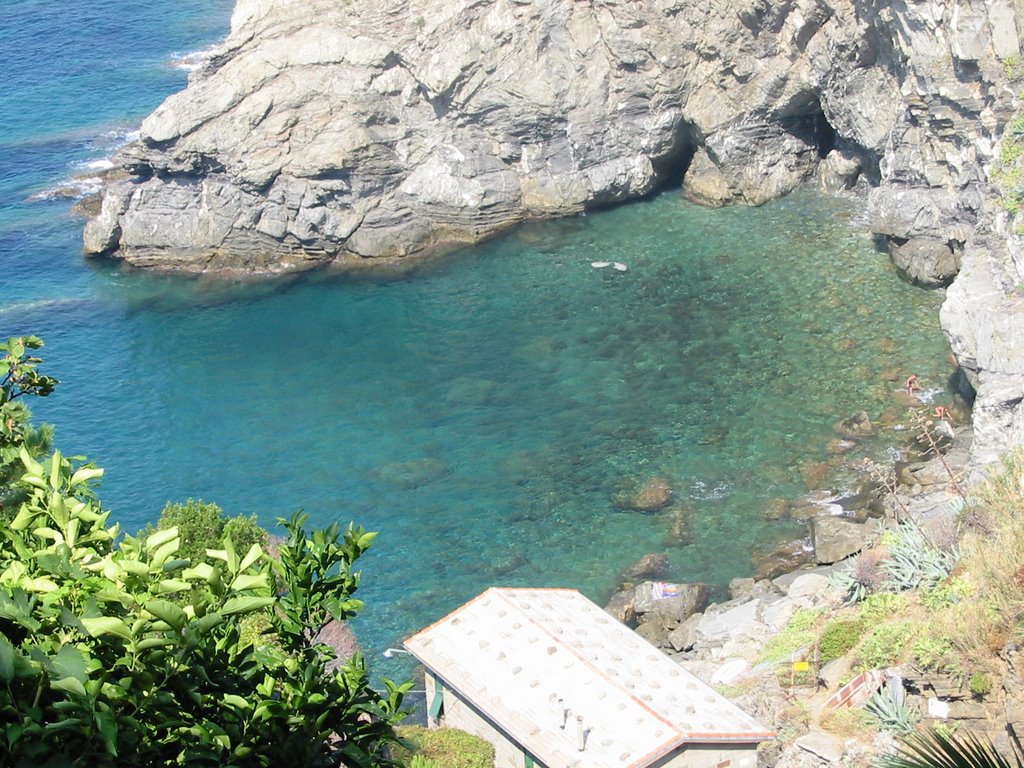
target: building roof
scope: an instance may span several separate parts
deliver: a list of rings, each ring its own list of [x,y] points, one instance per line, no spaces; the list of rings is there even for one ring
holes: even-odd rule
[[[568,589],[492,588],[404,642],[407,649],[463,699],[470,702],[536,758],[547,765],[574,768],[644,768],[684,744],[753,743],[771,738],[774,734],[577,591]],[[584,751],[578,751],[578,716],[586,736]]]

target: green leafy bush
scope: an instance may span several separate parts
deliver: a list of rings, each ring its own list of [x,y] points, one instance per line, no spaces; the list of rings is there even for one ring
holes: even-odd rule
[[[248,551],[251,545],[266,546],[269,536],[268,531],[259,525],[255,515],[246,516],[240,515],[228,518],[217,504],[190,499],[183,503],[169,503],[163,508],[155,530],[166,530],[173,527],[178,529],[181,542],[179,557],[190,560],[194,564],[208,561],[207,550],[219,548],[224,538],[230,537],[239,551]],[[153,532],[148,530],[143,533]]]
[[[864,631],[864,625],[862,621],[855,619],[836,619],[830,621],[826,624],[818,641],[819,659],[821,663],[825,664],[846,654],[856,645]]]
[[[358,655],[332,672],[333,650],[314,639],[329,620],[349,620],[363,605],[355,596],[360,576],[352,567],[376,536],[353,526],[343,532],[338,525],[306,533],[306,516],[298,513],[282,523],[288,535],[277,560],[268,559],[258,542],[241,551],[229,535],[197,561],[182,556],[182,536],[176,526],[120,540],[120,530],[101,507],[92,486],[104,471],[70,461],[58,452],[38,461],[24,441],[16,449],[20,472],[0,492],[20,500],[11,522],[0,530],[0,764],[16,768],[171,766],[256,768],[292,764],[306,768],[342,764],[370,768],[391,764],[385,756],[408,684],[385,682],[383,695],[371,689],[364,660]],[[10,377],[11,355],[7,356],[5,385],[50,387],[39,379]],[[208,521],[216,505],[204,505],[194,517]],[[240,539],[253,521],[245,518],[238,528]]]
[[[982,697],[990,693],[993,688],[993,683],[991,677],[984,672],[976,671],[971,675],[968,685],[971,692],[974,696]]]
[[[861,604],[859,612],[860,618],[866,625],[872,625],[889,618],[903,609],[907,603],[907,596],[890,593],[876,593],[867,596]]]
[[[955,644],[949,637],[929,635],[918,638],[912,645],[912,652],[915,660],[919,666],[926,670],[948,670],[950,657],[955,649]]]
[[[494,747],[487,741],[474,735],[452,728],[424,728],[420,726],[402,726],[397,729],[399,743],[390,747],[390,757],[401,765],[413,766],[417,758],[445,768],[493,768],[495,759]]]
[[[857,669],[876,669],[891,666],[901,659],[908,641],[910,624],[902,621],[883,624],[875,627],[862,641],[857,651],[857,661],[855,665]]]
[[[954,577],[923,593],[920,598],[922,606],[931,611],[937,610],[958,603],[970,593],[970,586],[964,579]]]
[[[53,430],[48,426],[34,428],[30,421],[30,412],[25,402],[26,397],[45,397],[52,393],[58,380],[40,373],[38,367],[43,360],[30,353],[43,347],[43,342],[36,336],[9,338],[0,348],[0,522],[10,522],[24,498],[23,490],[14,485],[14,481],[23,469],[19,453],[23,449],[35,459],[49,451]]]
[[[218,548],[223,539],[224,527],[224,512],[218,505],[197,500],[189,499],[183,503],[167,503],[162,511],[157,524],[157,530],[167,530],[173,528],[178,530],[180,542],[178,553],[181,558],[197,563],[207,561],[206,550]]]
[[[817,631],[815,627],[822,615],[821,610],[811,609],[801,609],[796,612],[783,630],[768,640],[761,652],[761,660],[771,662],[784,661],[802,648],[812,645],[817,638]]]

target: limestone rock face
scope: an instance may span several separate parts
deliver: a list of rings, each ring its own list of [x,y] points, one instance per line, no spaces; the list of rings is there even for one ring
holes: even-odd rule
[[[85,228],[86,251],[166,269],[271,272],[406,256],[445,243],[472,241],[527,217],[562,215],[643,195],[685,171],[684,194],[708,204],[766,202],[820,172],[829,186],[847,186],[860,176],[909,188],[942,189],[954,200],[957,186],[980,179],[979,163],[990,154],[1003,121],[988,65],[1017,44],[1011,0],[969,3],[971,13],[930,2],[892,8],[860,0],[798,0],[788,3],[676,0],[632,4],[610,0],[351,0],[238,0],[227,40],[184,90],[170,98],[143,122],[139,141],[123,150],[117,162],[131,176],[108,183],[100,214]],[[909,210],[900,209],[890,230],[904,232]]]
[[[184,90],[166,100],[142,125],[139,140],[122,150],[85,235],[85,251],[157,269],[262,273],[389,262],[454,243],[475,241],[525,218],[564,215],[641,196],[681,178],[683,194],[706,205],[761,204],[816,176],[828,190],[868,185],[871,230],[893,244],[893,258],[910,279],[925,285],[951,285],[941,319],[975,392],[978,466],[1008,444],[1024,443],[1024,355],[1018,349],[1024,315],[1019,296],[1024,250],[988,184],[1020,87],[1007,81],[1007,62],[1021,53],[1019,0],[893,3],[870,0],[650,0],[237,0],[230,35]]]

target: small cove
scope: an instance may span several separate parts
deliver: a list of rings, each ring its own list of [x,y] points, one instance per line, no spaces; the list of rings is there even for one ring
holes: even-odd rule
[[[575,586],[599,601],[615,586],[617,572],[651,551],[668,554],[674,577],[721,585],[749,571],[755,546],[800,533],[802,525],[764,519],[772,500],[802,494],[806,464],[825,459],[834,421],[862,408],[874,417],[893,406],[892,391],[913,371],[941,402],[950,368],[937,317],[940,296],[905,286],[855,221],[856,204],[805,190],[759,209],[706,210],[684,203],[675,192],[590,216],[529,224],[487,243],[423,264],[400,279],[311,275],[259,284],[187,280],[85,264],[79,254],[80,225],[63,201],[26,201],[76,166],[109,152],[110,132],[125,131],[181,79],[159,62],[209,41],[209,28],[178,10],[174,19],[136,19],[139,48],[67,79],[13,79],[7,98],[58,106],[47,124],[4,125],[0,145],[0,336],[33,331],[45,337],[48,368],[63,381],[55,397],[34,406],[37,417],[58,424],[58,444],[65,452],[86,454],[108,470],[100,496],[129,531],[153,520],[166,500],[204,497],[235,513],[257,513],[266,524],[303,506],[316,524],[352,519],[383,534],[363,564],[367,611],[357,630],[372,655],[491,585]],[[632,484],[654,476],[668,479],[689,516],[690,543],[667,545],[668,515],[621,511],[612,502]],[[133,88],[121,85],[97,117],[77,98],[83,77],[97,93],[135,75]],[[174,41],[161,53],[141,37],[162,23]],[[75,33],[115,34],[92,12]],[[43,24],[37,3],[17,0],[25,18]],[[590,267],[600,260],[622,261],[627,272]],[[16,56],[2,66],[28,66]]]

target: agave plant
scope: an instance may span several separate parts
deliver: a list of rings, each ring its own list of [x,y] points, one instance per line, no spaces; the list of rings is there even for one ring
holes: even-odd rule
[[[901,679],[891,677],[886,687],[876,693],[865,703],[864,708],[878,723],[881,728],[898,733],[905,734],[912,732],[919,721],[921,716],[919,708],[911,704],[908,700]]]
[[[931,588],[949,576],[959,557],[958,548],[944,549],[937,547],[920,527],[913,523],[903,523],[893,534],[889,546],[889,558],[881,565],[887,576],[887,586],[894,591],[902,591],[920,588]]]
[[[886,755],[874,761],[876,768],[1024,768],[1024,764],[1018,756],[1012,763],[989,743],[983,741],[973,734],[955,736],[934,730],[900,738],[902,743],[895,754]]]

